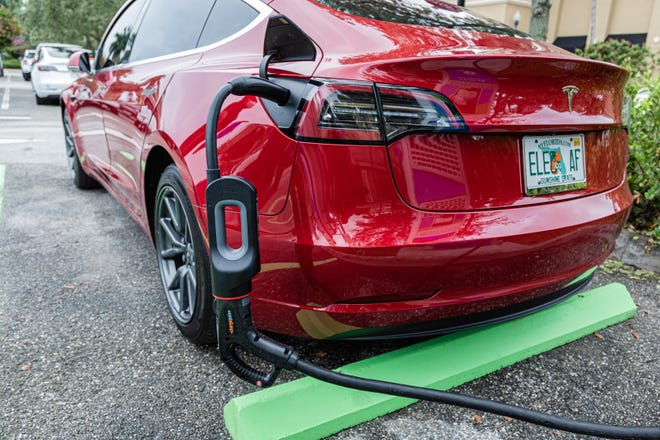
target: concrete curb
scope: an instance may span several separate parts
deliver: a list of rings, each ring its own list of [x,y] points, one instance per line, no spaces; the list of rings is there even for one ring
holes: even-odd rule
[[[616,242],[616,247],[612,255],[616,259],[626,264],[645,270],[651,271],[656,273],[660,273],[660,246],[656,244],[649,244],[647,239],[642,235],[633,233],[627,230],[623,230]]]

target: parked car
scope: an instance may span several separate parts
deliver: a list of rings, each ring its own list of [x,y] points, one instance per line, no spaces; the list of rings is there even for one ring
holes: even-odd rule
[[[31,71],[36,51],[30,49],[26,49],[23,56],[21,60],[21,67],[22,75],[25,81],[30,81],[31,77]]]
[[[35,95],[37,104],[41,105],[46,103],[50,100],[58,99],[63,89],[74,81],[78,75],[67,68],[68,61],[71,55],[76,52],[82,50],[81,46],[68,44],[40,43],[35,50],[36,53],[31,71],[31,77],[32,85]]]
[[[86,54],[75,54],[69,63],[86,73],[62,93],[62,113],[69,164],[75,185],[83,189],[101,184],[123,205],[154,242],[165,298],[175,322],[188,339],[199,344],[214,339],[207,245],[205,131],[207,114],[215,92],[237,75],[258,75],[264,57],[276,54],[263,64],[269,79],[293,91],[285,107],[253,97],[230,96],[219,118],[219,164],[223,175],[239,175],[251,181],[258,190],[261,271],[253,281],[252,305],[255,325],[263,330],[311,338],[370,338],[436,334],[516,317],[553,304],[577,292],[588,282],[595,267],[609,255],[629,213],[632,199],[625,178],[628,141],[622,104],[627,71],[615,65],[584,59],[443,1],[383,0],[215,1],[133,0],[126,2],[106,30],[93,65]],[[229,244],[241,246],[238,212],[227,211]]]

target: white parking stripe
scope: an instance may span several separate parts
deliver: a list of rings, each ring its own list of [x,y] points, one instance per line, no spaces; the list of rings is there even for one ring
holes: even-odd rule
[[[6,87],[4,93],[2,103],[0,107],[1,110],[7,110],[9,109],[10,95],[10,91],[9,87]]]
[[[39,142],[43,143],[48,141],[41,139],[0,139],[0,145],[20,144],[24,143],[35,142]]]
[[[4,182],[5,178],[5,170],[6,166],[4,164],[0,164],[0,214],[1,214],[3,199]]]
[[[11,79],[11,76],[7,75],[7,84],[5,88],[2,103],[0,107],[1,110],[7,110],[9,109],[10,97],[10,90],[9,83]]]

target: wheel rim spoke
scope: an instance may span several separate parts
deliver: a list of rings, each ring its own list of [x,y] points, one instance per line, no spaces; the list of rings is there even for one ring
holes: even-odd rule
[[[164,204],[167,209],[170,219],[175,230],[180,234],[183,232],[181,228],[182,224],[180,213],[180,206],[173,197],[166,197],[164,200]]]
[[[165,259],[173,259],[184,254],[185,252],[185,247],[173,246],[172,247],[164,250],[160,253],[161,257]]]
[[[195,275],[193,266],[188,268],[186,279],[187,302],[187,306],[190,308],[191,305],[194,304],[196,292],[196,282]],[[189,311],[192,313],[192,310]]]
[[[180,295],[181,299],[180,306],[182,312],[190,312],[191,296],[190,298],[191,293],[190,284],[191,274],[188,266],[184,266],[185,269],[182,274],[181,280],[180,291]]]
[[[167,288],[170,290],[175,290],[180,289],[180,288],[182,284],[182,276],[185,270],[185,266],[180,266],[182,267],[177,268],[176,272],[174,273],[168,283]]]
[[[163,230],[166,234],[170,241],[173,247],[185,249],[185,238],[180,234],[176,231],[172,223],[171,219],[167,218],[161,218],[159,222]]]

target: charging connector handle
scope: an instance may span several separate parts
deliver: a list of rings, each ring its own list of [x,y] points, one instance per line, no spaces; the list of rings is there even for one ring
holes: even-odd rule
[[[298,359],[297,353],[290,347],[264,336],[254,328],[252,323],[250,299],[246,297],[239,300],[228,301],[214,300],[214,306],[219,340],[218,345],[221,358],[227,367],[242,379],[260,387],[268,387],[273,384],[282,369],[290,370],[295,369]],[[268,363],[270,367],[268,371],[261,371],[256,367],[249,365],[241,356],[241,350],[254,356]]]

